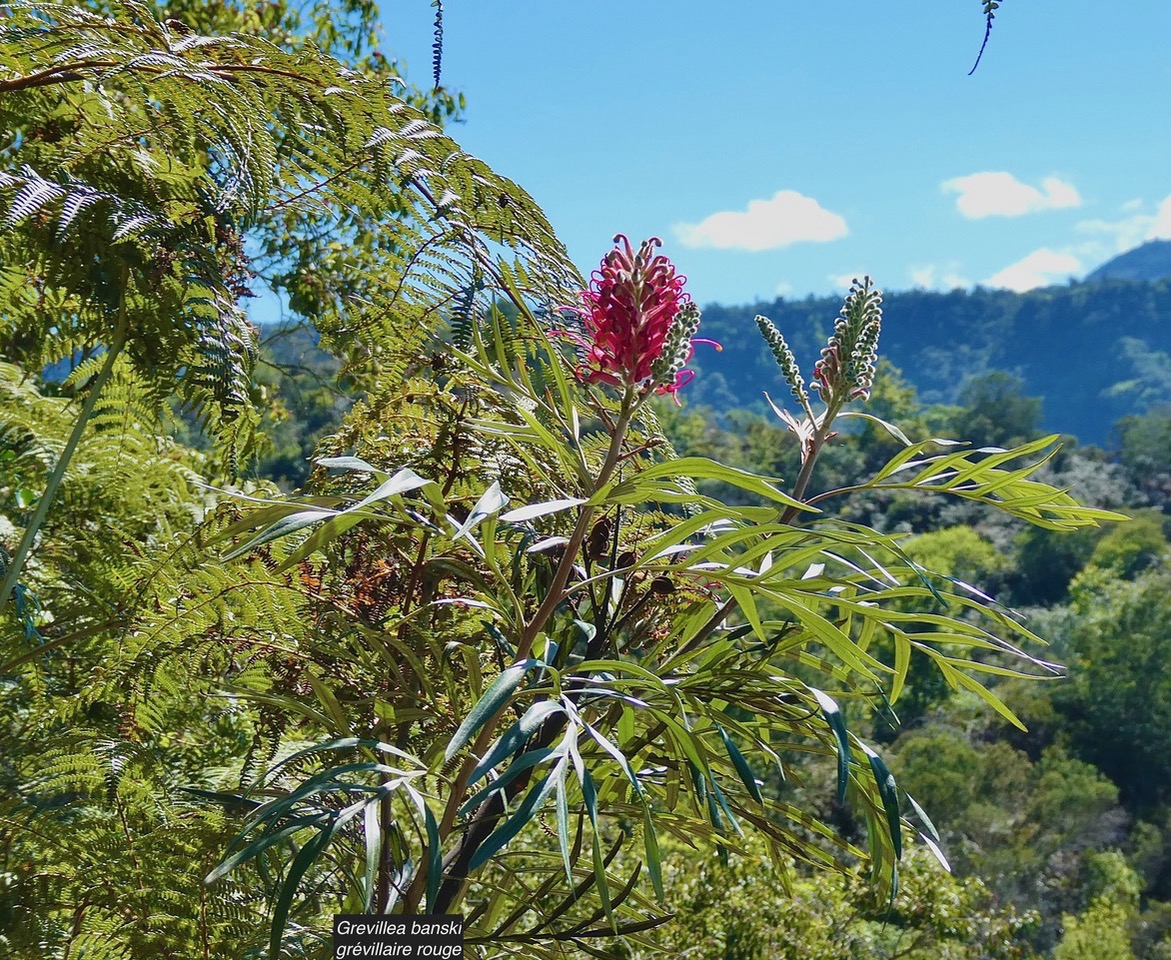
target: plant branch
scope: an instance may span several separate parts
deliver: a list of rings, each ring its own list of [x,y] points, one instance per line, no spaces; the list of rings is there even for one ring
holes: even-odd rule
[[[566,588],[578,555],[590,531],[595,508],[583,506],[544,600],[530,621],[525,625],[515,656],[517,662],[528,658],[537,637],[567,594]],[[438,831],[441,843],[450,836],[472,772],[493,737],[500,718],[508,707],[505,703],[483,726],[456,776]],[[622,399],[619,416],[612,431],[608,451],[590,492],[595,493],[607,483],[620,462],[626,433],[641,402],[632,388],[627,388]],[[495,793],[476,813],[473,826],[445,860],[445,868],[469,862],[475,850],[489,834],[491,826],[501,814],[492,808],[501,799]],[[424,860],[415,876],[405,898],[407,904],[418,906],[426,880],[427,864]],[[452,881],[462,887],[462,881],[457,876],[446,885],[442,905],[447,909],[458,894],[451,886]]]
[[[95,405],[111,375],[116,361],[127,341],[128,329],[124,277],[123,292],[116,329],[108,346],[104,364],[96,377],[73,429],[48,481],[44,492],[18,546],[9,563],[0,590],[0,611],[4,608],[15,588],[36,537],[56,496],[72,458],[93,412]]]

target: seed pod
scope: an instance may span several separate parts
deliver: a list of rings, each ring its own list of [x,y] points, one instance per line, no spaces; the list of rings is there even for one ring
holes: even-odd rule
[[[658,576],[653,579],[650,585],[652,592],[661,595],[669,595],[674,593],[676,589],[674,584],[668,577],[662,576]]]
[[[617,569],[623,569],[628,568],[633,566],[637,560],[637,556],[634,551],[628,550],[622,553],[618,558],[617,563]]]
[[[599,561],[605,559],[609,553],[611,530],[611,524],[608,518],[602,517],[594,525],[588,537],[585,549],[586,556],[592,560]]]

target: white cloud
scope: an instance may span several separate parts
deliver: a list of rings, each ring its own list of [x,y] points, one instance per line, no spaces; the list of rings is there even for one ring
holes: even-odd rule
[[[1161,203],[1145,235],[1145,240],[1166,239],[1171,239],[1171,194],[1161,202]]]
[[[860,279],[865,275],[865,271],[858,271],[853,273],[835,274],[827,275],[827,279],[835,290],[848,290],[853,286],[856,281]]]
[[[1048,248],[1041,248],[1000,271],[984,282],[991,287],[1007,288],[1016,292],[1021,292],[1049,285],[1066,279],[1070,276],[1082,272],[1083,263],[1071,253],[1055,251]]]
[[[794,288],[791,282],[783,281],[778,283],[775,289],[776,295],[783,297],[788,296],[793,293]]]
[[[1140,212],[1145,205],[1138,201],[1128,201],[1120,210],[1131,215],[1118,220],[1095,219],[1082,221],[1076,225],[1075,230],[1082,234],[1107,238],[1109,246],[1100,251],[1100,256],[1109,256],[1132,249],[1146,241],[1157,239],[1171,239],[1171,194],[1160,202],[1154,213]]]
[[[1045,210],[1081,206],[1082,200],[1076,189],[1068,183],[1056,177],[1048,177],[1042,180],[1040,189],[1021,182],[1008,172],[981,172],[948,180],[941,185],[944,192],[957,194],[956,205],[961,214],[970,219],[979,219],[990,216],[1014,217]]]
[[[754,252],[782,248],[799,242],[828,242],[847,236],[849,231],[843,216],[824,209],[816,200],[792,190],[780,190],[769,200],[754,199],[749,202],[746,210],[716,212],[696,224],[680,223],[672,228],[676,237],[684,246],[745,250]]]
[[[1154,217],[1143,213],[1115,221],[1099,219],[1081,221],[1074,226],[1076,233],[1105,238],[1106,246],[1101,248],[1102,255],[1109,256],[1132,248],[1142,243],[1145,235],[1154,222]]]
[[[910,267],[909,274],[914,285],[919,288],[949,291],[958,288],[964,288],[972,286],[972,281],[958,273],[959,262],[950,262],[944,265],[930,264],[923,266]]]

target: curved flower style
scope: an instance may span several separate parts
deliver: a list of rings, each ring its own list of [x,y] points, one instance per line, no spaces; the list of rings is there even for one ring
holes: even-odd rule
[[[692,306],[690,295],[683,291],[685,280],[666,256],[654,252],[662,243],[657,237],[644,241],[636,253],[624,234],[615,236],[615,245],[592,275],[589,289],[582,293],[584,307],[568,307],[582,317],[586,336],[561,332],[584,348],[586,357],[579,373],[588,383],[602,382],[617,386],[637,386],[663,394],[672,394],[692,380],[695,374],[683,368],[693,354],[692,342],[715,342],[691,340],[698,326],[698,311]]]

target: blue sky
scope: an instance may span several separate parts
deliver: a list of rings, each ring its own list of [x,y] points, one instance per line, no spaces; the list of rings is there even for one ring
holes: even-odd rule
[[[467,95],[466,121],[450,130],[463,147],[527,188],[543,207],[583,271],[592,270],[619,231],[635,240],[659,235],[698,301],[734,303],[839,291],[851,276],[869,272],[887,290],[985,285],[1023,289],[1083,274],[1116,253],[1154,237],[1171,237],[1171,0],[1004,0],[982,65],[967,77],[984,31],[978,0],[839,0],[725,4],[692,0],[446,0],[443,84]],[[382,0],[387,49],[404,60],[415,83],[429,83],[431,5],[424,0]]]

